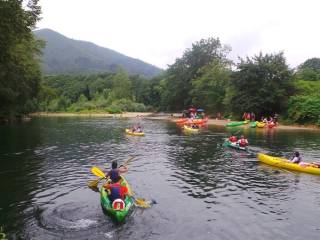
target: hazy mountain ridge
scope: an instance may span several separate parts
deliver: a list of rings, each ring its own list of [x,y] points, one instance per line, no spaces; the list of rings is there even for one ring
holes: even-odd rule
[[[46,46],[43,51],[43,60],[42,67],[44,74],[65,74],[88,73],[106,72],[108,71],[115,72],[119,66],[125,69],[130,74],[138,74],[147,77],[152,77],[158,75],[162,70],[150,64],[144,62],[140,60],[129,57],[110,49],[102,47],[90,42],[70,39],[59,33],[49,29],[42,29],[33,32],[37,37],[46,41]]]

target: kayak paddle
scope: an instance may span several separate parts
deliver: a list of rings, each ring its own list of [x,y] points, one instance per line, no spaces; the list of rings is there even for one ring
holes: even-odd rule
[[[97,188],[98,185],[101,180],[105,179],[106,175],[97,167],[93,167],[91,170],[92,173],[97,176],[100,177],[99,179],[91,180],[88,181],[88,186],[91,188]],[[125,161],[123,165],[125,166],[129,164],[131,160],[132,161],[135,157],[133,156],[131,157]]]
[[[151,206],[149,202],[142,198],[136,198],[132,196],[129,197],[132,197],[134,199],[136,206],[138,206],[144,208],[150,208]],[[101,178],[92,181],[97,181],[97,185],[99,181],[106,178],[106,175],[97,167],[92,167],[91,172],[95,175]],[[131,157],[123,164],[126,165],[130,162],[128,161],[131,160],[135,157]]]

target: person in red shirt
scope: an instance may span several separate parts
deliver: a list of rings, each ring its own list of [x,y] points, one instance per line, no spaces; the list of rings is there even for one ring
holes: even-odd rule
[[[243,137],[245,136],[241,135],[241,137],[238,141],[239,146],[242,147],[247,147],[248,145],[248,140]]]
[[[117,183],[108,183],[104,185],[105,189],[109,190],[109,194],[108,196],[111,202],[112,202],[117,199],[120,199],[124,200],[126,196],[127,194],[128,196],[128,189],[127,187],[120,184],[120,182],[115,182]]]
[[[237,142],[237,137],[232,135],[232,136],[229,137],[229,141],[233,143]]]

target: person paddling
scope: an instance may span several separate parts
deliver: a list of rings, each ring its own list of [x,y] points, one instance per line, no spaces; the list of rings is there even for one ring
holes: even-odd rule
[[[302,162],[302,159],[299,152],[297,150],[294,154],[294,157],[292,158],[290,162],[298,164]]]
[[[124,200],[125,196],[129,193],[127,187],[122,185],[120,179],[121,181],[121,177],[120,174],[122,174],[128,171],[128,167],[121,165],[118,169],[117,165],[117,161],[112,161],[111,167],[112,169],[108,172],[106,176],[107,178],[109,177],[110,179],[104,186],[105,189],[109,190],[108,192],[108,196],[111,202],[112,202],[116,199],[120,199]]]
[[[241,137],[238,141],[239,146],[242,147],[247,147],[248,145],[249,144],[247,139],[243,137],[245,136],[243,135],[241,135]]]
[[[122,165],[118,168],[118,166],[117,161],[113,160],[111,164],[111,170],[107,173],[106,177],[108,178],[109,177],[111,181],[111,182],[115,183],[122,179],[121,178],[120,175],[127,172],[128,170],[128,168],[127,167]]]
[[[229,141],[232,143],[236,143],[237,141],[237,137],[233,135],[229,137]]]

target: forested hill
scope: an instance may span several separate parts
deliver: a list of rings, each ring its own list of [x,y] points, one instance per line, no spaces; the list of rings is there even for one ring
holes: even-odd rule
[[[42,69],[45,74],[73,74],[86,73],[109,72],[107,71],[115,72],[120,65],[124,69],[130,74],[138,74],[147,77],[151,77],[155,76],[161,72],[161,69],[137,59],[132,58],[107,48],[101,47],[89,42],[74,40],[66,37],[55,31],[48,29],[42,29],[33,32],[37,37],[46,41],[46,46],[43,51],[43,60]]]

